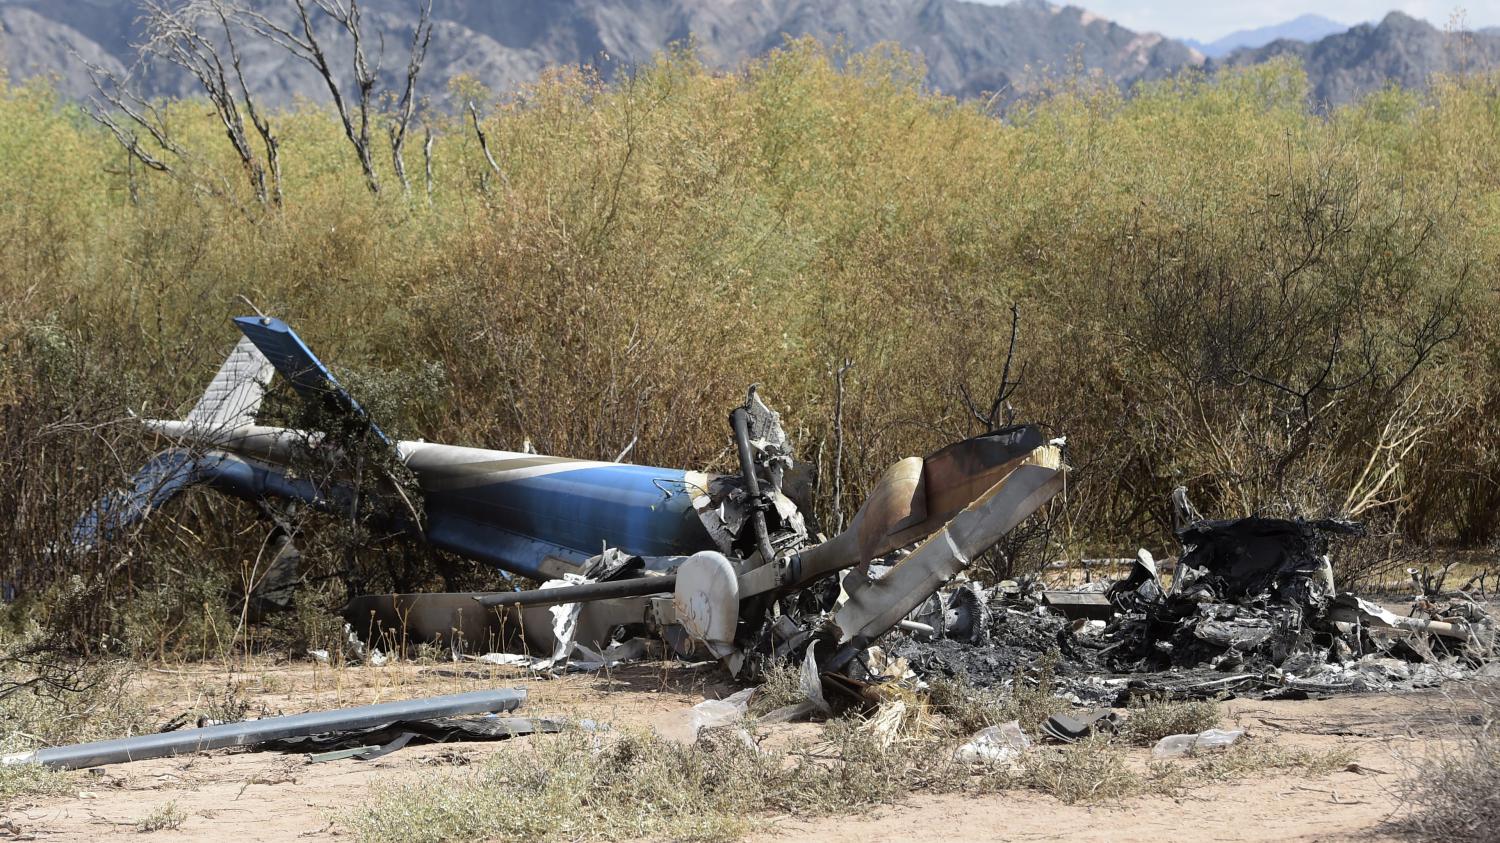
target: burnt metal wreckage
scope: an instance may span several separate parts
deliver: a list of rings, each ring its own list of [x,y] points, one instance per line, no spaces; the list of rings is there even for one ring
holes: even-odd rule
[[[1076,702],[1091,706],[1128,704],[1132,697],[1203,698],[1238,695],[1265,698],[1303,698],[1337,693],[1429,687],[1478,674],[1497,675],[1500,631],[1485,604],[1464,591],[1418,595],[1405,616],[1336,587],[1329,550],[1333,540],[1361,531],[1353,522],[1252,517],[1212,521],[1197,515],[1180,488],[1173,495],[1183,548],[1167,584],[1152,554],[1142,549],[1127,576],[1063,591],[1009,581],[987,590],[971,584],[951,592],[946,605],[977,605],[986,622],[980,627],[964,627],[959,639],[906,634],[885,642],[890,655],[922,677],[957,677],[979,686],[1004,684],[1043,654],[1053,658],[1059,689]]]
[[[355,597],[344,610],[353,635],[373,643],[394,636],[446,645],[453,654],[550,670],[628,659],[663,641],[680,658],[718,660],[736,677],[751,678],[773,658],[802,664],[832,689],[857,699],[869,683],[900,676],[960,676],[977,685],[1001,684],[1053,652],[1062,689],[1081,704],[1117,703],[1136,693],[1202,697],[1231,693],[1286,695],[1425,685],[1484,669],[1495,653],[1496,625],[1481,604],[1462,594],[1422,601],[1405,617],[1335,589],[1328,544],[1354,524],[1251,517],[1227,522],[1202,519],[1179,490],[1174,496],[1183,550],[1168,585],[1145,550],[1125,578],[1066,592],[1010,581],[986,588],[965,578],[972,562],[1062,490],[1067,472],[1062,445],[1029,424],[998,429],[889,466],[845,529],[826,539],[813,522],[806,468],[797,464],[779,418],[753,388],[728,420],[739,472],[721,474],[390,439],[289,326],[273,317],[236,318],[242,337],[195,408],[181,421],[147,420],[146,427],[176,443],[140,470],[131,489],[107,496],[79,519],[72,536],[75,546],[91,546],[142,520],[191,485],[262,503],[287,501],[340,513],[357,504],[361,486],[347,470],[316,482],[298,466],[309,455],[344,447],[351,434],[371,448],[390,507],[381,515],[391,531],[545,585],[537,589],[484,593],[385,594]],[[273,375],[280,375],[319,421],[308,428],[262,426],[256,419]]]

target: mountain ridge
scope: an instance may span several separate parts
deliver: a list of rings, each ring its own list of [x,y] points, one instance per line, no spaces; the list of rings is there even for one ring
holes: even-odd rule
[[[1434,74],[1500,68],[1500,36],[1474,32],[1446,32],[1400,11],[1390,12],[1377,24],[1364,23],[1312,43],[1282,39],[1258,48],[1238,50],[1212,64],[1216,67],[1244,67],[1280,57],[1290,57],[1300,61],[1308,73],[1311,100],[1318,106],[1337,105],[1392,83],[1405,88],[1422,88]]]
[[[1222,58],[1238,49],[1261,47],[1278,40],[1287,39],[1296,41],[1311,42],[1348,30],[1350,26],[1317,14],[1307,13],[1287,21],[1261,27],[1241,29],[1208,42],[1185,38],[1184,42],[1210,58]]]
[[[1335,106],[1392,81],[1419,88],[1432,73],[1457,70],[1451,57],[1465,51],[1472,68],[1500,67],[1500,34],[1464,33],[1466,41],[1399,12],[1310,42],[1283,38],[1214,57],[1159,34],[1134,31],[1084,9],[1035,0],[992,5],[956,0],[555,0],[542,4],[519,0],[434,0],[435,33],[420,92],[440,98],[450,78],[464,73],[503,93],[532,80],[547,66],[592,64],[607,76],[650,59],[669,44],[690,41],[707,64],[727,70],[783,44],[787,37],[812,37],[825,42],[840,40],[855,51],[891,41],[920,57],[931,89],[963,98],[988,97],[1004,104],[1041,88],[1049,75],[1082,67],[1125,88],[1195,67],[1213,71],[1289,56],[1306,66],[1315,103]],[[93,89],[81,58],[117,75],[133,69],[135,82],[149,96],[182,96],[196,92],[192,78],[177,68],[138,61],[134,46],[144,40],[141,0],[0,0],[0,67],[14,80],[50,74],[67,97],[87,97]],[[309,66],[272,44],[247,40],[242,43],[247,74],[258,94],[273,103],[327,98],[323,82]],[[365,0],[367,24],[391,49],[386,58],[388,76],[404,66],[404,52],[413,19],[414,0]],[[250,0],[258,9],[284,13],[286,0]],[[331,53],[348,54],[348,39],[329,38]]]

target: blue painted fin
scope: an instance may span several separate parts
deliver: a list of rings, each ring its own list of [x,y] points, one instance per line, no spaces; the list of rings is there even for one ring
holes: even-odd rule
[[[291,327],[281,320],[270,317],[255,316],[234,318],[234,323],[271,363],[279,374],[305,399],[336,415],[359,420],[385,444],[390,445],[391,441],[368,415],[362,406],[340,385],[335,377],[307,346]]]

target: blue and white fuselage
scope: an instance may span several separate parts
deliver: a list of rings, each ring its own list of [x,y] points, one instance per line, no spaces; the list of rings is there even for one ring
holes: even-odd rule
[[[433,546],[525,576],[544,579],[572,572],[606,546],[641,557],[681,556],[716,547],[693,506],[694,499],[707,493],[712,476],[699,472],[412,441],[394,442],[397,455],[416,480],[426,520],[420,533]],[[252,424],[230,429],[204,428],[185,421],[147,421],[152,430],[201,452],[192,458],[193,482],[248,499],[268,497],[295,499],[326,508],[340,508],[347,503],[348,489],[338,483],[313,483],[288,469],[299,452],[320,447],[321,434]]]

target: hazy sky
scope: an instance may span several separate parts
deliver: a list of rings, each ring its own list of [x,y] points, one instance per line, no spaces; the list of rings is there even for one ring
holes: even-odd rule
[[[1451,0],[1050,0],[1061,5],[1077,5],[1118,22],[1131,29],[1157,32],[1176,37],[1189,37],[1209,41],[1234,31],[1283,22],[1306,13],[1315,13],[1348,24],[1380,20],[1388,11],[1397,10],[1425,19],[1440,27],[1445,27],[1454,11],[1463,10],[1470,26],[1479,27],[1500,25],[1500,0],[1472,0],[1462,3]],[[1006,2],[1002,0],[983,0],[987,2]]]

